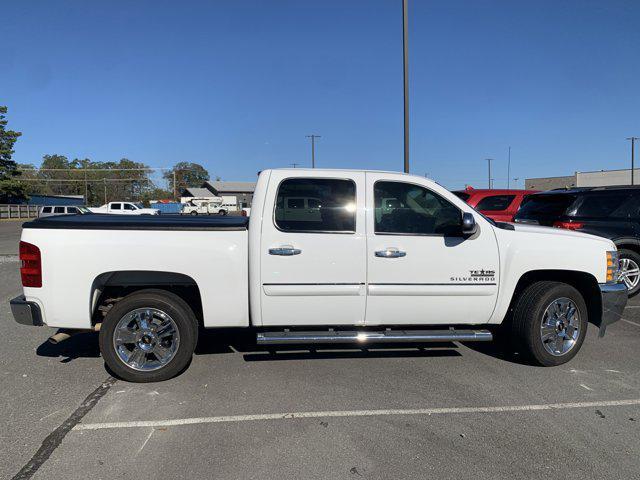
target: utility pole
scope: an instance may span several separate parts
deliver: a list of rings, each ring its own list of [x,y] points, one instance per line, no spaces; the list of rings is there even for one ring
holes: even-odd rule
[[[635,160],[634,156],[635,146],[635,140],[636,140],[640,139],[637,137],[632,136],[627,138],[627,140],[631,140],[631,185],[634,185],[634,166]]]
[[[294,169],[301,164],[297,163],[290,163],[292,164],[288,164],[291,165]]]
[[[173,173],[173,192],[174,200],[177,200],[177,180],[176,171],[174,168]]]
[[[86,170],[87,166],[85,161],[84,163],[84,173],[85,193],[85,197],[84,201],[85,205],[88,205],[88,191],[87,172]]]
[[[306,135],[306,138],[310,138],[311,140],[311,152],[312,164],[312,168],[315,168],[315,139],[317,138],[321,138],[321,136],[319,135],[312,134],[310,135]]]
[[[507,189],[510,189],[510,171],[511,153],[511,146],[509,146],[508,149],[508,165],[507,170],[508,168],[507,177]]]
[[[492,188],[492,184],[491,179],[492,181],[491,172],[491,162],[494,160],[491,158],[487,158],[486,160],[488,163],[488,188],[490,189]]]
[[[107,185],[106,178],[103,178],[104,188],[104,203],[106,206],[107,202]]]
[[[404,172],[409,174],[409,90],[408,67],[408,63],[409,59],[408,54],[408,0],[402,0],[403,14],[403,79],[404,85],[403,89],[404,93]]]

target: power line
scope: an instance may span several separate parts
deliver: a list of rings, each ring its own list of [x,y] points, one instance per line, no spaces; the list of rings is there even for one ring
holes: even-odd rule
[[[128,171],[145,171],[158,170],[162,171],[167,170],[172,170],[171,168],[163,167],[150,167],[148,168],[98,168],[100,169],[92,168],[68,168],[66,169],[62,168],[58,169],[42,168],[18,168],[18,171],[25,172],[34,172],[53,171],[72,172],[109,171],[107,172]],[[192,169],[182,169],[178,171],[189,171]]]

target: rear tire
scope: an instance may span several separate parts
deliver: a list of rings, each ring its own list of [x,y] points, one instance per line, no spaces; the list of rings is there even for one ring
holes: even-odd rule
[[[555,366],[563,364],[572,359],[579,351],[585,338],[588,321],[588,312],[583,298],[579,291],[565,283],[550,281],[539,281],[525,288],[517,299],[513,314],[511,329],[512,339],[521,353],[534,363],[543,366]]]
[[[172,378],[182,372],[190,362],[197,343],[198,325],[195,315],[185,301],[171,292],[154,289],[147,289],[130,294],[114,305],[105,317],[100,330],[99,339],[100,348],[104,361],[115,376],[127,381],[140,383],[162,381]]]
[[[622,279],[628,287],[628,296],[632,297],[640,293],[640,254],[632,250],[626,249],[620,249],[618,253],[620,261]]]
[[[223,216],[227,215],[227,211],[225,210],[221,210],[217,213],[219,213],[219,215]]]
[[[197,211],[194,211],[190,212],[190,215],[195,216],[199,215],[198,214],[198,212]]]

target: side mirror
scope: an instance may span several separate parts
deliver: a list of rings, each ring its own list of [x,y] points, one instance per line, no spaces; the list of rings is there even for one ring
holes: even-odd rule
[[[474,218],[473,214],[467,212],[463,212],[461,226],[462,234],[466,236],[471,236],[477,232],[477,225]]]

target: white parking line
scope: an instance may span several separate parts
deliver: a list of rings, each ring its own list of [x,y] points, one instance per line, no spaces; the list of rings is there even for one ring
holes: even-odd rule
[[[286,420],[310,418],[352,417],[400,415],[425,415],[491,413],[518,412],[567,409],[640,405],[640,399],[635,399],[604,401],[568,403],[540,404],[507,406],[465,407],[410,409],[326,411],[298,412],[263,414],[204,417],[187,418],[168,420],[159,420],[77,424],[73,430],[96,430],[121,428],[164,427],[200,424],[276,420]]]
[[[640,327],[640,324],[639,323],[624,319],[620,319],[623,321],[627,323],[631,324],[635,326]]]

